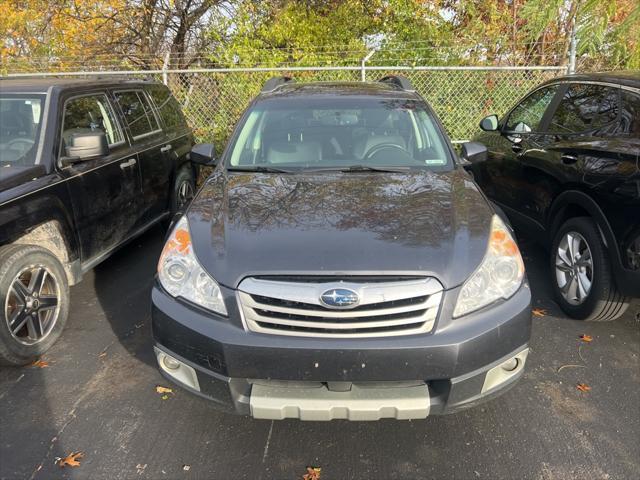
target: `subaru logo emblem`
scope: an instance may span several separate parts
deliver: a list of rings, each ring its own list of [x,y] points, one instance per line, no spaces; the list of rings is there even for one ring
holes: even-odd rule
[[[325,291],[320,298],[321,303],[329,308],[340,309],[352,308],[358,305],[360,299],[357,293],[353,290],[342,288],[336,288]]]

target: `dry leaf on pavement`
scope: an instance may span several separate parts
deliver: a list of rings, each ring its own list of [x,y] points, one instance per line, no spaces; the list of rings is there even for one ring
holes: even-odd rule
[[[321,468],[317,467],[307,467],[307,473],[303,475],[303,480],[320,480],[321,470]]]
[[[534,308],[532,311],[533,316],[539,317],[543,317],[547,314],[546,310],[539,308]]]
[[[186,464],[184,465],[183,466],[183,470],[185,471],[189,471],[191,467],[191,466]]]
[[[39,359],[35,361],[29,366],[41,368],[45,368],[49,367],[49,362]]]
[[[579,390],[583,392],[587,392],[591,390],[591,387],[583,383],[580,383],[575,387]]]
[[[156,387],[156,392],[161,394],[172,393],[173,393],[173,390],[170,388],[164,387],[159,385],[157,386]]]
[[[57,462],[58,466],[63,467],[67,466],[74,467],[80,466],[79,459],[83,458],[84,453],[80,452],[70,453],[67,457],[62,458]]]
[[[586,343],[592,342],[593,338],[589,335],[585,334],[581,334],[579,338],[584,342],[588,342]]]

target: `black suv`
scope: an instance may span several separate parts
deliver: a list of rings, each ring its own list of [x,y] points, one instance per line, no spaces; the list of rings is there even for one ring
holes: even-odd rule
[[[488,147],[488,160],[471,165],[476,180],[487,195],[507,213],[517,230],[540,241],[550,249],[551,281],[558,303],[567,314],[578,319],[603,321],[616,319],[626,310],[630,297],[640,297],[640,72],[624,72],[565,76],[548,81],[532,91],[501,119],[494,115],[484,118],[479,125],[485,132],[474,138]]]
[[[280,77],[269,81],[241,119],[216,168],[172,230],[159,260],[157,281],[152,293],[152,321],[156,355],[162,374],[227,410],[266,419],[299,418],[303,420],[417,418],[459,410],[506,391],[522,375],[530,336],[530,294],[520,253],[509,229],[466,172],[433,111],[404,78],[390,77],[376,83],[322,83],[296,84]],[[469,143],[462,146],[463,158],[470,161],[487,154],[483,145]],[[197,146],[199,152],[213,158],[212,147]]]
[[[69,310],[69,286],[79,282],[85,272],[103,260],[118,247],[160,220],[166,219],[193,195],[196,171],[188,160],[194,138],[176,101],[164,85],[143,81],[110,80],[4,79],[0,81],[0,362],[23,365],[49,348],[62,332]]]

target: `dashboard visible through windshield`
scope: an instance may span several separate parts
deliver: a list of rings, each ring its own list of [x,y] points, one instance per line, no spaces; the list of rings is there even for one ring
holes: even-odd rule
[[[425,168],[438,171],[451,169],[453,165],[450,153],[432,115],[422,102],[403,99],[346,98],[309,98],[269,99],[258,103],[248,112],[231,148],[227,167],[236,170],[287,170],[361,169],[383,170],[387,168]]]
[[[42,120],[45,96],[41,95],[3,94],[0,98],[0,167],[21,166],[29,166],[35,164],[37,147]]]

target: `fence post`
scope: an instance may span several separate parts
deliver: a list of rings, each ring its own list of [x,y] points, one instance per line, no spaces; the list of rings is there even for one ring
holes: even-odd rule
[[[570,43],[569,60],[568,73],[571,74],[575,73],[576,63],[576,50],[577,46],[576,29],[576,22],[574,17],[572,24]]]
[[[368,52],[366,56],[362,58],[361,63],[361,81],[364,82],[366,81],[366,63],[373,55],[376,51],[376,49],[375,48]]]
[[[163,72],[162,76],[164,85],[168,85],[168,73],[167,73],[169,65],[170,57],[170,52],[167,52],[165,55],[162,70],[164,71]]]

